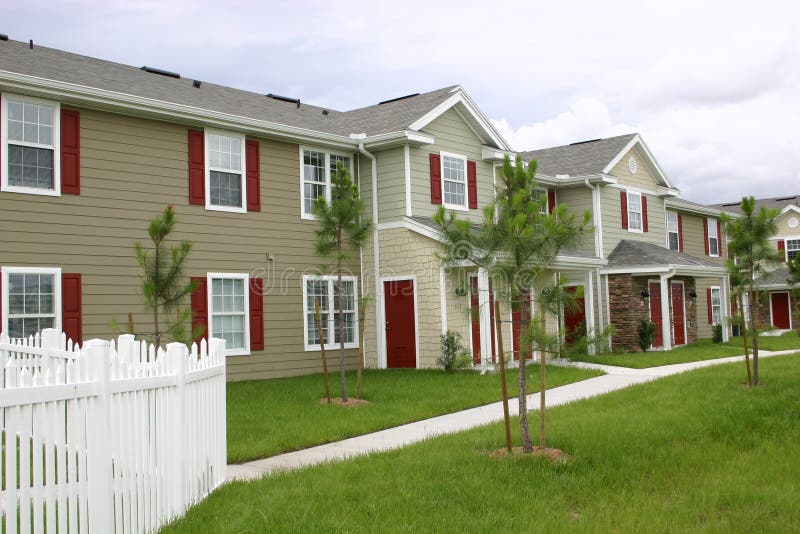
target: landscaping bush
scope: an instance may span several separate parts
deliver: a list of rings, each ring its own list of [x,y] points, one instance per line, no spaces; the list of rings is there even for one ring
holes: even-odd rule
[[[721,343],[723,340],[723,328],[721,324],[716,324],[714,325],[713,326],[713,334],[712,341],[715,343]]]
[[[645,319],[639,321],[637,342],[641,349],[646,352],[652,345],[656,337],[656,324],[649,320]]]
[[[457,332],[449,330],[446,333],[441,335],[441,357],[437,359],[437,364],[443,368],[446,373],[465,368],[470,364],[470,356],[468,350],[463,344],[461,340],[461,335]]]

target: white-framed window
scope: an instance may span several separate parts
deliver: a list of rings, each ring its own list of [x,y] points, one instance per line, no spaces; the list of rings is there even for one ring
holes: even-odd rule
[[[792,260],[800,254],[800,239],[787,239],[785,242],[786,260]]]
[[[330,202],[331,196],[331,177],[336,171],[338,163],[345,168],[352,171],[351,163],[352,159],[351,155],[310,147],[300,147],[301,171],[301,218],[305,219],[314,220],[313,208],[317,198],[323,197]]]
[[[535,202],[541,202],[540,207],[540,214],[544,215],[549,213],[549,198],[548,189],[538,188],[533,191],[532,196],[532,200]]]
[[[2,323],[0,329],[11,338],[26,338],[46,328],[61,328],[61,268],[23,267],[2,267]]]
[[[205,184],[207,193],[206,198],[206,209],[242,213],[246,212],[245,143],[244,135],[235,133],[210,130],[205,130],[206,164]]]
[[[680,247],[680,241],[678,220],[678,216],[677,212],[671,211],[666,211],[667,235],[667,243],[668,249],[675,251],[679,251]]]
[[[718,220],[710,218],[706,219],[708,238],[708,248],[710,256],[719,256],[719,239],[717,221]]]
[[[442,196],[444,207],[457,210],[468,210],[467,187],[467,161],[466,157],[456,154],[440,152],[441,159]]]
[[[634,232],[642,232],[642,208],[641,193],[631,191],[627,191],[628,230]]]
[[[58,149],[60,142],[60,103],[24,96],[20,96],[3,93],[0,99],[0,160],[2,164],[0,171],[0,189],[4,191],[56,196],[60,196],[60,154]]]
[[[710,304],[712,313],[712,324],[721,324],[721,296],[720,287],[716,286],[711,286],[711,300]]]
[[[211,337],[226,339],[226,356],[250,355],[249,308],[249,276],[245,273],[207,273],[208,299],[208,318]]]
[[[339,328],[337,277],[327,275],[323,276],[303,275],[303,293],[305,344],[305,351],[320,350],[320,337],[316,319],[315,298],[319,304],[322,327],[326,350],[338,348],[340,343]],[[358,310],[357,287],[357,278],[353,276],[344,276],[342,282],[343,286],[344,334],[345,348],[358,348],[357,327]]]

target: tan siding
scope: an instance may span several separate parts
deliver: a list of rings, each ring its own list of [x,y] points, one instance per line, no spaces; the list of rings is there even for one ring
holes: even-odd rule
[[[319,353],[304,351],[301,280],[304,271],[314,269],[321,261],[312,254],[315,222],[300,220],[300,177],[298,145],[261,139],[261,213],[237,214],[204,210],[203,206],[188,206],[187,128],[183,126],[90,110],[81,110],[81,196],[48,197],[0,192],[0,220],[7,230],[0,235],[0,265],[59,266],[66,272],[82,273],[84,339],[112,336],[111,318],[122,320],[132,311],[137,327],[147,331],[151,318],[144,310],[139,292],[139,269],[134,259],[133,242],[146,240],[147,223],[170,203],[176,208],[177,224],[173,239],[193,241],[194,246],[188,262],[187,276],[202,276],[209,272],[264,272],[267,254],[275,257],[274,271],[268,270],[264,302],[266,351],[228,358],[229,379],[267,378],[320,371]],[[355,364],[356,351],[350,349],[347,356],[348,366]],[[353,271],[358,271],[358,253],[354,254]]]
[[[475,221],[480,221],[482,217],[481,211],[483,207],[493,201],[494,196],[492,163],[482,161],[482,143],[455,110],[451,109],[443,114],[422,130],[435,137],[435,144],[411,149],[412,209],[414,216],[430,217],[439,207],[430,203],[430,173],[429,154],[443,151],[463,155],[469,160],[475,160],[477,165],[478,209],[458,212],[460,216],[465,216]]]
[[[619,183],[624,186],[653,190],[658,186],[658,184],[654,174],[646,162],[646,160],[635,147],[625,154],[612,169],[610,174],[617,178]],[[630,157],[634,157],[637,164],[637,169],[635,174],[631,173],[629,169],[629,161]]]
[[[723,257],[714,257],[706,255],[705,248],[705,235],[704,231],[705,217],[686,213],[681,213],[682,228],[683,232],[684,253],[712,262],[724,265],[727,252],[724,243],[724,232],[721,241],[723,245]]]
[[[696,306],[698,339],[709,339],[713,338],[713,328],[708,322],[708,308],[707,289],[712,286],[721,287],[721,279],[715,278],[696,278],[696,285],[697,299]]]
[[[585,187],[574,187],[570,188],[558,189],[556,193],[556,202],[558,205],[565,204],[570,212],[575,214],[579,221],[581,220],[585,212],[593,213],[592,191]],[[578,247],[580,251],[594,255],[595,251],[594,235],[594,231],[589,231],[584,234]]]
[[[403,146],[376,152],[378,171],[378,201],[380,222],[386,222],[396,220],[405,216],[405,170],[404,151]]]
[[[625,239],[650,243],[666,247],[665,220],[664,204],[663,199],[654,195],[647,195],[648,213],[648,232],[632,232],[622,228],[621,217],[620,188],[606,186],[601,188],[601,209],[603,230],[604,251],[607,257],[614,249],[621,239]]]
[[[793,218],[800,221],[800,214],[793,211],[788,211],[788,212],[779,217],[776,221],[777,225],[777,230],[776,235],[785,238],[800,238],[800,223],[794,228],[789,227],[789,220]]]

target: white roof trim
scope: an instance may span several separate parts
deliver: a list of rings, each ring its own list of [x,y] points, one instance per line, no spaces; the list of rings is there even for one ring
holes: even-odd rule
[[[780,211],[779,217],[790,211],[792,211],[798,214],[800,214],[800,207],[798,207],[793,204],[789,204]]]
[[[639,134],[636,134],[631,140],[617,155],[603,170],[603,174],[610,173],[614,167],[632,148],[638,144],[649,161],[650,165],[656,172],[657,178],[661,180],[663,185],[671,189],[677,189],[669,180],[647,146],[646,145]]]
[[[464,107],[481,127],[487,136],[499,146],[503,150],[511,150],[510,145],[494,127],[488,119],[480,110],[462,88],[455,89],[455,93],[433,109],[418,119],[409,126],[409,130],[421,130],[437,118],[457,104],[461,103]]]

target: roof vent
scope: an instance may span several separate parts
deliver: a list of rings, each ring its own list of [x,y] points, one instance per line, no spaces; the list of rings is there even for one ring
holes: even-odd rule
[[[741,203],[737,202],[734,202],[730,203],[722,204],[722,206],[727,207],[737,206]]]
[[[381,105],[398,101],[414,97],[419,95],[421,93],[413,93],[415,94],[411,94],[391,99],[379,102],[378,106],[379,105]]]
[[[774,199],[777,201],[784,201],[793,200],[797,197],[793,196],[788,196],[790,197],[784,197]]]
[[[329,115],[329,111],[325,109],[323,109],[322,112],[323,115],[325,116]]]
[[[29,41],[29,48],[32,49],[34,48],[34,43],[32,39],[30,40]]]
[[[202,82],[198,80],[193,80],[192,85],[195,88],[200,88]]]
[[[4,34],[0,34],[0,41],[8,41],[9,39],[8,35]]]
[[[142,66],[141,70],[151,73],[173,78],[180,79],[180,74],[173,72],[146,66]]]
[[[283,96],[270,93],[265,96],[279,101],[296,104],[296,105],[299,110],[301,102],[300,99]]]
[[[603,139],[601,138],[596,138],[598,139],[594,139],[577,142],[571,143],[567,146],[573,146],[578,145],[600,141]]]

